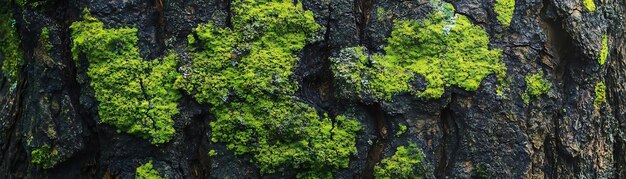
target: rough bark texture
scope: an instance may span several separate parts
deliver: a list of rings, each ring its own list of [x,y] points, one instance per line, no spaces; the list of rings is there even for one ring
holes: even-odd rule
[[[494,12],[492,0],[473,0],[451,1],[457,13],[465,15],[475,24],[483,27],[490,35],[491,47],[503,49],[510,89],[501,98],[495,94],[497,80],[495,76],[485,78],[476,92],[468,92],[456,87],[447,87],[444,96],[436,100],[423,100],[409,94],[395,96],[387,102],[364,103],[357,100],[340,100],[336,97],[329,57],[346,47],[363,46],[373,52],[383,52],[385,41],[392,31],[394,19],[421,19],[431,10],[423,6],[428,1],[416,0],[302,0],[305,9],[313,11],[325,32],[323,40],[306,46],[298,55],[301,59],[294,73],[300,86],[297,96],[319,110],[333,114],[349,111],[356,113],[362,126],[357,142],[358,154],[352,157],[349,168],[337,171],[334,178],[371,178],[374,165],[384,158],[392,156],[398,146],[416,143],[424,152],[430,177],[470,178],[475,177],[508,178],[626,178],[626,30],[626,4],[619,0],[596,1],[597,9],[593,14],[583,10],[582,1],[566,0],[517,0],[513,19],[509,28],[500,27]],[[210,106],[198,104],[191,96],[184,96],[179,104],[181,113],[175,117],[176,135],[169,143],[157,146],[144,139],[116,131],[115,127],[100,123],[93,91],[87,82],[86,68],[78,68],[72,57],[70,24],[79,20],[82,9],[87,8],[108,27],[138,27],[138,45],[142,57],[147,60],[165,55],[168,49],[174,49],[184,54],[188,35],[199,23],[229,24],[231,0],[187,0],[183,1],[139,0],[61,0],[44,2],[41,6],[19,6],[15,3],[7,7],[13,12],[24,55],[24,63],[19,72],[20,78],[13,85],[0,73],[0,178],[133,178],[137,167],[151,160],[157,170],[170,178],[231,178],[294,177],[293,172],[264,176],[250,161],[249,155],[236,156],[222,144],[210,142]],[[525,74],[541,70],[553,85],[548,94],[525,104],[520,96],[526,89]],[[61,161],[49,170],[31,163],[31,150],[44,143],[54,145],[58,150]],[[594,108],[595,85],[599,80],[606,83],[607,102]],[[609,54],[607,63],[601,66],[597,60],[603,34],[608,34]],[[50,28],[52,50],[48,51],[38,38],[42,27]],[[384,8],[389,13],[385,20],[376,20],[376,8]],[[401,124],[408,126],[407,132],[399,137],[394,137]],[[206,154],[211,149],[219,151],[221,155],[210,157]]]

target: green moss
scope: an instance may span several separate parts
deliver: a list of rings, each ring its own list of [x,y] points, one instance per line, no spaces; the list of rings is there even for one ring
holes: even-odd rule
[[[59,162],[60,158],[59,154],[57,149],[51,148],[49,145],[45,144],[44,145],[32,151],[31,154],[32,160],[31,158],[31,163],[39,165],[45,169],[47,169],[51,168],[57,164]]]
[[[218,153],[214,150],[210,150],[208,153],[208,156],[211,157],[218,155],[216,154]]]
[[[136,35],[137,29],[131,28],[105,29],[103,23],[92,17],[86,11],[83,21],[74,22],[71,26],[73,42],[72,50],[77,61],[79,53],[84,55],[89,63],[87,75],[91,78],[91,86],[95,91],[95,96],[98,102],[98,111],[102,122],[110,124],[129,133],[149,139],[154,144],[160,144],[168,141],[175,135],[174,123],[172,117],[179,113],[177,102],[180,98],[178,91],[173,87],[173,83],[180,75],[176,70],[178,56],[172,54],[158,60],[148,61],[141,60],[136,44],[138,39]]]
[[[600,58],[599,56],[598,61],[600,65],[604,65],[605,64],[609,53],[608,40],[607,35],[603,35],[602,40],[602,48],[600,52]]]
[[[594,12],[596,10],[596,6],[594,0],[583,0],[583,5],[585,8],[587,10],[591,12]]]
[[[354,47],[343,50],[338,57],[331,58],[335,79],[339,85],[360,93],[370,93],[379,98],[389,99],[392,95],[401,92],[411,92],[422,98],[441,98],[447,86],[457,86],[469,91],[477,90],[482,80],[489,75],[496,74],[500,83],[503,83],[506,75],[506,67],[501,61],[501,49],[489,49],[489,36],[481,27],[473,25],[464,15],[454,15],[454,8],[448,3],[432,3],[436,10],[424,19],[418,20],[408,20],[396,21],[390,38],[387,39],[388,45],[385,49],[387,55],[365,55],[362,47]],[[428,83],[425,90],[420,91],[408,84],[413,80],[416,74],[423,76]]]
[[[514,13],[515,5],[515,0],[496,0],[495,4],[494,5],[494,10],[497,15],[498,20],[504,27],[508,27],[510,24]]]
[[[162,179],[165,177],[162,177],[158,171],[153,168],[153,166],[152,161],[149,161],[149,162],[142,165],[137,168],[136,169],[136,179]]]
[[[422,151],[416,145],[411,143],[408,147],[402,146],[398,147],[394,155],[390,158],[383,159],[380,163],[375,166],[374,171],[375,178],[422,178],[425,172],[422,163],[424,159],[424,155]]]
[[[7,77],[10,83],[16,83],[19,78],[19,72],[21,67],[23,63],[23,53],[21,49],[21,41],[18,35],[16,28],[16,22],[13,17],[12,8],[7,8],[5,7],[10,7],[10,1],[2,2],[0,4],[4,8],[0,8],[0,35],[0,43],[4,45],[0,49],[0,53],[2,61],[0,61],[1,69],[5,77]]]
[[[526,83],[527,87],[527,91],[531,97],[537,97],[548,92],[552,85],[549,81],[544,79],[543,74],[543,72],[539,72],[539,73],[531,75],[527,75],[525,78]]]
[[[42,31],[39,37],[42,45],[43,43],[45,47],[48,52],[51,52],[53,47],[51,43],[50,42],[50,33],[48,27],[44,27],[43,29],[42,27]]]
[[[406,132],[407,128],[407,126],[402,124],[399,125],[399,130],[397,131],[395,135],[397,136],[395,137],[399,137]]]
[[[303,10],[302,5],[289,0],[244,0],[232,2],[232,28],[221,28],[209,23],[198,26],[187,39],[192,50],[191,57],[191,64],[182,68],[190,72],[183,78],[178,79],[176,85],[191,93],[197,101],[212,105],[211,112],[217,119],[211,122],[212,141],[225,143],[228,149],[234,151],[236,155],[250,154],[253,162],[259,167],[262,173],[271,173],[294,169],[305,172],[298,176],[303,177],[311,175],[330,175],[335,169],[348,167],[350,156],[356,153],[355,140],[357,131],[360,127],[356,120],[339,115],[333,119],[326,116],[321,117],[316,110],[294,97],[299,85],[293,80],[292,72],[299,60],[293,53],[301,50],[321,27],[314,21],[313,12]]]
[[[595,93],[596,95],[594,101],[594,106],[595,108],[599,108],[606,100],[606,87],[604,83],[605,82],[598,82],[595,87]]]
[[[526,92],[522,94],[522,98],[525,103],[529,104],[531,98],[535,98],[541,96],[539,95],[545,94],[549,91],[553,84],[549,81],[544,79],[543,74],[543,72],[538,72],[540,73],[530,75],[530,74],[525,77],[526,85],[527,87]]]

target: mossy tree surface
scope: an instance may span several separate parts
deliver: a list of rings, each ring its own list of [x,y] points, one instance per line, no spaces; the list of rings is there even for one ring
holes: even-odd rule
[[[595,108],[599,108],[606,100],[606,87],[604,83],[605,82],[598,82],[595,87],[595,95],[596,95],[594,99],[594,106]]]
[[[23,53],[21,49],[21,41],[18,35],[16,27],[16,21],[13,17],[12,9],[10,5],[10,1],[4,1],[0,3],[0,4],[4,8],[0,8],[0,43],[4,45],[0,49],[0,55],[2,55],[2,61],[0,61],[0,65],[4,76],[8,78],[9,82],[13,83],[17,82],[19,72],[23,62]]]
[[[583,2],[583,7],[587,10],[591,12],[594,12],[596,10],[596,6],[594,0],[582,0]]]
[[[191,53],[192,64],[185,67],[189,73],[177,81],[177,85],[189,92],[200,102],[210,104],[217,121],[211,121],[212,137],[213,142],[222,142],[237,154],[251,154],[253,162],[260,168],[262,173],[272,173],[289,169],[300,169],[307,172],[300,174],[299,177],[314,176],[332,176],[332,171],[348,166],[350,156],[356,153],[355,140],[359,125],[354,119],[338,115],[333,119],[325,115],[321,117],[316,110],[293,96],[298,89],[298,85],[292,78],[292,72],[299,59],[293,54],[301,50],[321,27],[314,21],[313,12],[303,10],[302,5],[289,0],[244,0],[232,2],[232,28],[220,28],[210,24],[199,25],[189,37],[190,47],[195,51]]]
[[[104,28],[104,24],[91,16],[86,11],[83,21],[74,22],[71,26],[73,42],[72,50],[74,54],[74,58],[78,59],[79,54],[84,55],[89,62],[88,75],[91,79],[90,85],[95,91],[95,97],[99,103],[98,108],[100,118],[103,122],[113,125],[122,130],[148,139],[155,144],[167,143],[175,134],[172,117],[179,113],[177,102],[180,98],[180,93],[173,87],[174,81],[181,75],[176,71],[177,55],[169,55],[160,60],[148,61],[142,60],[136,47],[137,39],[137,28],[126,28],[110,29]]]
[[[600,65],[604,65],[605,64],[609,54],[608,40],[607,35],[603,35],[602,40],[602,48],[599,55],[598,61]]]
[[[512,20],[515,8],[515,0],[496,0],[495,4],[494,5],[494,10],[497,15],[497,17],[498,21],[503,25],[501,26],[507,27],[509,26]]]
[[[51,168],[59,162],[60,158],[59,153],[57,149],[53,148],[46,144],[44,144],[44,145],[38,148],[37,148],[31,152],[31,158],[32,156],[31,162],[40,166],[45,169],[47,169]]]
[[[153,168],[153,166],[152,161],[149,161],[149,162],[142,165],[137,168],[136,169],[136,179],[162,179],[165,177],[162,177],[158,171]]]
[[[390,158],[383,159],[380,163],[375,166],[374,171],[375,178],[382,178],[386,179],[397,178],[422,178],[424,174],[424,166],[421,164],[424,159],[424,155],[422,151],[414,144],[409,144],[409,146],[402,146],[398,147],[394,155]]]
[[[552,87],[552,83],[544,78],[543,72],[538,72],[540,73],[532,74],[528,74],[525,78],[526,85],[527,89],[526,89],[525,93],[522,94],[522,98],[524,102],[524,103],[529,104],[531,98],[535,98],[547,93],[550,89]]]
[[[434,2],[435,11],[425,18],[420,20],[404,20],[396,21],[390,38],[387,39],[388,44],[385,48],[386,54],[382,55],[377,54],[371,55],[364,54],[364,47],[353,47],[342,50],[339,56],[331,58],[333,64],[332,68],[336,79],[342,91],[353,91],[372,94],[378,98],[388,99],[394,94],[401,92],[411,92],[422,98],[430,99],[441,97],[448,86],[457,86],[469,91],[477,90],[482,80],[489,75],[496,74],[499,82],[503,83],[506,73],[506,68],[500,59],[502,52],[498,49],[489,49],[489,36],[481,27],[473,25],[465,16],[454,14],[454,9],[451,4]],[[425,90],[421,91],[416,89],[408,83],[414,79],[416,74],[423,76],[428,83]]]

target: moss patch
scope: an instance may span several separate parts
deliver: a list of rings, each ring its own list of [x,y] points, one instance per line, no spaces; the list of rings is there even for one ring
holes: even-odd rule
[[[591,12],[594,12],[596,10],[596,6],[594,0],[583,0],[583,5],[585,9]]]
[[[292,71],[300,59],[293,54],[302,49],[321,27],[314,21],[313,12],[303,10],[302,5],[289,0],[244,0],[232,2],[232,28],[221,28],[209,23],[198,26],[188,38],[189,44],[193,51],[190,56],[192,64],[183,67],[184,71],[188,71],[184,78],[177,79],[177,85],[192,94],[197,101],[212,105],[211,111],[217,119],[210,124],[213,132],[212,141],[225,143],[227,148],[239,155],[250,154],[253,162],[259,167],[262,173],[270,173],[294,169],[301,171],[300,177],[313,176],[332,176],[331,172],[339,168],[348,167],[350,156],[356,153],[355,140],[359,125],[356,120],[343,116],[330,117],[320,116],[316,110],[293,96],[298,89],[298,85],[292,78]]]
[[[538,72],[540,73],[529,75],[528,74],[525,78],[527,88],[525,93],[522,94],[522,98],[525,103],[529,105],[530,99],[530,98],[534,98],[539,97],[539,96],[548,92],[552,86],[552,83],[549,81],[544,79],[543,74],[543,72]]]
[[[40,166],[46,169],[52,168],[54,166],[59,162],[60,158],[58,150],[50,147],[49,145],[45,144],[44,145],[36,149],[31,152],[31,158],[32,156],[31,162]]]
[[[409,147],[402,146],[398,147],[394,155],[390,158],[383,159],[380,163],[375,166],[374,171],[375,178],[421,178],[424,174],[424,168],[422,162],[424,159],[424,155],[422,151],[414,144],[409,144]]]
[[[595,87],[595,96],[596,94],[594,101],[594,106],[595,108],[599,108],[606,100],[606,87],[604,83],[605,82],[598,82]]]
[[[21,67],[23,63],[23,53],[21,49],[21,41],[18,35],[16,28],[16,21],[13,17],[12,9],[10,5],[10,1],[2,2],[0,4],[4,8],[0,8],[0,35],[0,43],[4,45],[0,49],[0,54],[3,60],[0,63],[2,71],[5,77],[7,77],[10,83],[16,83],[19,77],[19,72]]]
[[[604,65],[605,64],[608,57],[609,52],[608,41],[607,35],[603,35],[602,40],[602,48],[600,52],[600,57],[599,55],[598,61],[600,65]]]
[[[496,0],[495,4],[494,5],[494,10],[497,15],[497,17],[498,21],[503,25],[501,26],[508,27],[510,24],[514,13],[515,5],[515,0]]]
[[[489,36],[481,27],[473,25],[464,15],[454,15],[454,9],[450,3],[430,3],[435,7],[435,11],[422,20],[408,20],[396,21],[390,38],[387,39],[388,45],[385,49],[386,55],[376,54],[372,55],[364,54],[364,47],[354,47],[342,50],[338,57],[331,57],[333,73],[342,91],[351,90],[360,93],[369,93],[379,98],[390,99],[392,95],[401,92],[411,92],[420,97],[428,99],[441,97],[445,91],[445,87],[452,86],[457,86],[469,91],[477,90],[482,80],[489,75],[496,74],[501,85],[504,81],[506,74],[506,68],[500,59],[502,52],[498,49],[489,49]],[[416,74],[424,77],[428,84],[424,90],[419,90],[408,84],[414,80]]]
[[[110,29],[104,28],[103,23],[92,17],[85,10],[84,20],[76,22],[71,25],[73,44],[72,50],[74,54],[74,58],[78,59],[79,54],[84,55],[89,62],[88,75],[91,79],[91,86],[95,91],[95,96],[98,102],[98,111],[102,122],[110,124],[129,133],[149,139],[154,144],[160,144],[169,141],[175,134],[172,117],[179,113],[177,102],[181,96],[173,85],[174,81],[181,75],[176,71],[176,62],[178,57],[174,55],[168,55],[162,59],[151,61],[142,60],[135,44],[137,43],[137,28],[126,28]]]
[[[399,130],[397,131],[395,135],[397,136],[395,137],[399,137],[406,132],[407,128],[408,129],[406,125],[400,124],[399,126]]]
[[[149,162],[142,165],[137,168],[136,169],[136,179],[162,179],[165,177],[162,177],[158,171],[153,168],[153,166],[152,161],[149,161]]]

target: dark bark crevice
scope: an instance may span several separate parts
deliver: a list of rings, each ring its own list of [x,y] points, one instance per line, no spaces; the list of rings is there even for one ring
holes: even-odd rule
[[[435,176],[438,178],[446,178],[450,173],[456,158],[457,153],[460,145],[461,138],[457,122],[454,117],[454,114],[449,105],[442,110],[440,117],[439,126],[442,133],[441,142],[439,145],[439,160],[436,167],[435,172]]]
[[[388,122],[385,118],[385,113],[379,103],[374,103],[366,106],[367,112],[373,117],[377,139],[370,149],[367,158],[364,170],[361,174],[363,178],[374,178],[374,169],[376,165],[382,160],[384,156],[384,152],[388,145],[388,126],[387,122]]]

